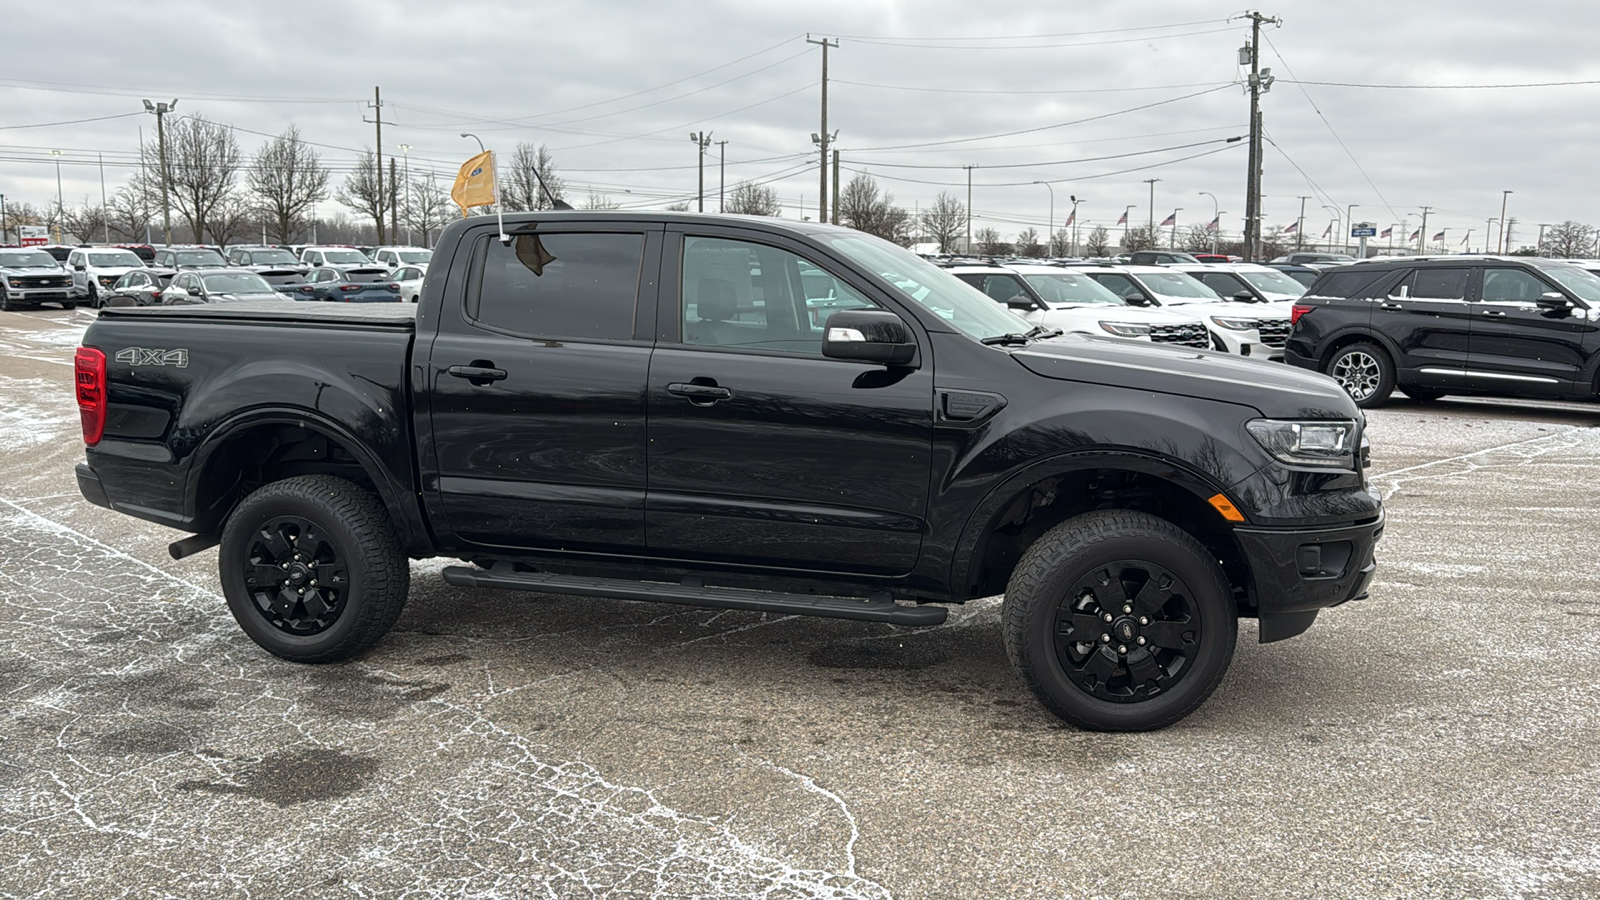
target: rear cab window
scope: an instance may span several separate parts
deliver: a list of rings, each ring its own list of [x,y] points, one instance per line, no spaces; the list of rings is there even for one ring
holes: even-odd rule
[[[476,257],[483,259],[467,298],[466,317],[477,325],[510,334],[537,337],[563,337],[581,340],[628,341],[634,336],[645,239],[642,233],[620,232],[570,233],[517,234],[508,246],[493,236],[482,237]]]

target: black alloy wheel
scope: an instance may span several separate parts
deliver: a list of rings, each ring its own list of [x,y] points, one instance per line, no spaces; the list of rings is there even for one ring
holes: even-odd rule
[[[1014,571],[1004,599],[1002,625],[1008,656],[1026,685],[1047,708],[1066,721],[1083,728],[1108,731],[1143,731],[1165,727],[1192,713],[1211,694],[1230,665],[1238,627],[1233,596],[1213,553],[1173,523],[1139,511],[1104,510],[1082,514],[1049,530],[1028,548]]]
[[[398,619],[409,589],[409,565],[384,505],[374,494],[349,480],[324,475],[290,477],[258,488],[238,504],[224,525],[218,559],[219,572],[229,608],[245,633],[270,653],[299,662],[328,662],[348,658],[376,644]]]

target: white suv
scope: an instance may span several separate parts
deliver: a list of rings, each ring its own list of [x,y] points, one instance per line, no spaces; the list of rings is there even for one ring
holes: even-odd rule
[[[1134,307],[1078,270],[1040,264],[1009,264],[1005,266],[975,265],[949,267],[948,272],[1035,324],[1065,331],[1195,348],[1211,347],[1206,329],[1200,320],[1184,313]]]
[[[97,307],[102,305],[102,296],[107,294],[120,277],[130,271],[145,268],[144,262],[131,250],[112,248],[83,247],[73,249],[68,255],[65,265],[72,277],[72,297],[86,301],[90,306]]]
[[[1140,305],[1157,307],[1199,317],[1211,334],[1214,348],[1233,354],[1282,361],[1290,323],[1290,302],[1250,303],[1224,299],[1214,291],[1191,276],[1168,267],[1131,266],[1088,266],[1077,269],[1120,296]]]
[[[1306,286],[1277,270],[1259,264],[1197,263],[1168,267],[1190,275],[1214,290],[1220,297],[1247,302],[1291,302],[1300,298],[1305,292]]]
[[[340,269],[359,267],[371,267],[374,262],[359,250],[351,247],[323,246],[313,246],[304,248],[300,258],[302,262],[313,267],[329,267]]]
[[[386,246],[377,248],[372,255],[373,263],[393,271],[402,266],[414,265],[425,269],[428,265],[433,251],[423,248],[400,246]]]

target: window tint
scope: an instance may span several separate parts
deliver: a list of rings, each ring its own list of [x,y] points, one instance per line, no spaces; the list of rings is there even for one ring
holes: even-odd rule
[[[1350,298],[1370,296],[1365,292],[1381,278],[1388,276],[1391,272],[1381,271],[1339,271],[1326,274],[1314,282],[1315,289],[1307,292],[1309,296]]]
[[[819,267],[787,251],[763,245],[719,238],[686,237],[684,241],[681,315],[683,342],[692,344],[805,353],[820,356],[823,326],[828,315],[840,308],[866,308],[875,306]]]
[[[1410,283],[1410,296],[1419,299],[1441,299],[1464,300],[1466,296],[1466,287],[1469,270],[1464,268],[1434,269],[1417,269]]]
[[[984,277],[982,288],[983,292],[992,299],[1004,303],[1014,297],[1020,296],[1026,299],[1031,299],[1017,276],[992,274]]]
[[[468,313],[481,323],[520,334],[627,341],[633,334],[644,241],[643,235],[606,233],[588,234],[556,233],[516,236],[509,246],[489,237],[478,295]]]
[[[1484,270],[1481,298],[1482,302],[1510,302],[1533,303],[1544,293],[1553,290],[1541,280],[1525,270],[1510,268],[1488,268]]]
[[[1115,273],[1090,275],[1109,290],[1121,297],[1135,296],[1143,298],[1143,293],[1128,277]]]
[[[1248,289],[1233,274],[1223,272],[1190,273],[1223,298],[1230,298],[1235,294]]]

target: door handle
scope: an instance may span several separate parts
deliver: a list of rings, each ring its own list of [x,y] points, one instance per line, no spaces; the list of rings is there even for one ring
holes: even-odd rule
[[[1495,310],[1484,310],[1481,315],[1488,317],[1504,318],[1508,315],[1505,311]]]
[[[691,383],[669,383],[667,387],[667,392],[675,396],[683,397],[693,404],[699,406],[710,406],[721,400],[730,399],[733,395],[731,390],[719,386]]]
[[[1385,302],[1379,305],[1382,309],[1396,310],[1404,308],[1402,304],[1397,302]]]
[[[447,374],[456,377],[468,379],[472,384],[481,386],[507,378],[508,374],[504,369],[495,368],[490,365],[452,365],[446,369]]]

